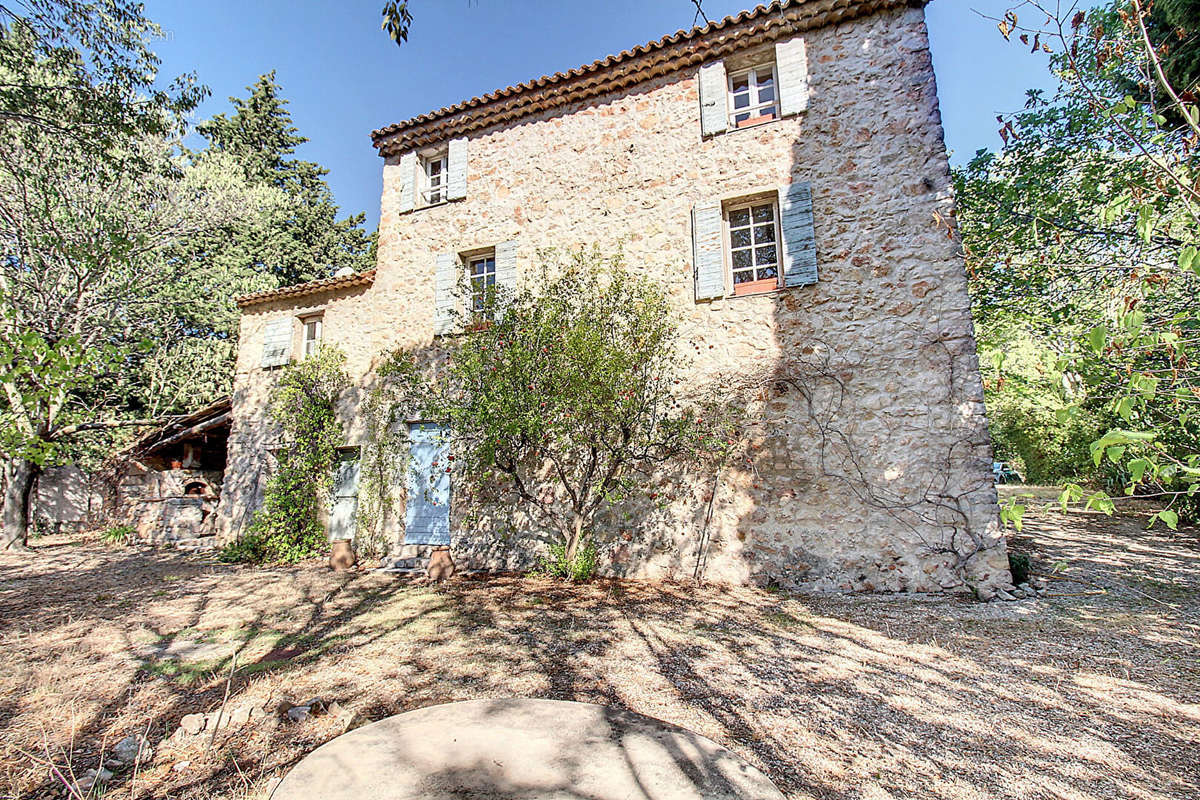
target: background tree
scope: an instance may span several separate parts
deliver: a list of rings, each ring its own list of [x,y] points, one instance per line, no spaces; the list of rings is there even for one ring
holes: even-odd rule
[[[542,253],[544,268],[533,286],[511,294],[489,292],[482,309],[462,321],[472,332],[455,344],[445,366],[428,384],[422,385],[418,365],[410,355],[393,356],[381,377],[410,388],[405,396],[452,429],[452,465],[455,479],[478,502],[519,503],[556,535],[564,571],[575,569],[596,533],[596,515],[623,500],[655,493],[654,485],[661,472],[724,456],[729,446],[727,414],[717,402],[681,397],[679,382],[683,364],[675,316],[660,288],[625,268],[620,257],[606,257],[594,249],[576,252],[563,259],[552,253]]]
[[[1095,469],[1103,486],[1086,496],[1090,505],[1111,511],[1113,495],[1151,494],[1164,500],[1157,518],[1174,527],[1180,513],[1195,513],[1200,443],[1195,415],[1200,403],[1196,293],[1200,279],[1196,245],[1200,207],[1196,154],[1200,114],[1167,79],[1163,59],[1170,48],[1182,72],[1195,48],[1195,35],[1175,30],[1170,43],[1155,39],[1151,9],[1137,0],[1116,0],[1091,12],[1063,13],[1060,8],[1031,0],[1013,7],[999,24],[1004,35],[1051,54],[1051,65],[1061,84],[1053,97],[1031,93],[1025,110],[1001,120],[1005,147],[998,153],[982,152],[958,175],[964,237],[976,310],[984,325],[999,324],[1018,331],[1045,354],[1049,382],[1057,386],[1059,423],[1064,427],[1084,420],[1095,428],[1081,474]],[[1064,499],[1081,499],[1086,494],[1079,485],[1070,485]],[[1034,11],[1035,26],[1025,26],[1017,12]],[[1140,99],[1128,91],[1131,86],[1153,87]],[[1011,390],[1020,384],[995,382],[991,392]]]
[[[162,332],[163,311],[177,299],[170,294],[183,265],[168,255],[179,243],[270,202],[265,192],[253,193],[224,156],[199,165],[181,157],[174,143],[182,133],[179,114],[192,107],[204,93],[184,80],[173,93],[154,90],[157,60],[146,45],[156,28],[141,16],[140,6],[118,2],[27,3],[23,17],[6,8],[0,26],[0,86],[5,87],[0,125],[0,379],[4,405],[0,415],[0,452],[4,465],[4,532],[0,547],[21,546],[27,532],[29,495],[40,467],[68,457],[89,434],[147,422],[128,413],[128,378],[145,348]]]

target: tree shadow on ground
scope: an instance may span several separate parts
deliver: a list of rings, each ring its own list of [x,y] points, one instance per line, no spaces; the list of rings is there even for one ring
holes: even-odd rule
[[[1107,595],[981,605],[953,599],[791,596],[740,588],[610,581],[574,587],[539,579],[493,578],[421,586],[374,574],[337,575],[315,565],[265,570],[231,567],[173,553],[84,547],[44,559],[0,561],[0,630],[5,646],[0,668],[0,739],[38,752],[43,729],[53,748],[70,743],[74,708],[75,771],[97,765],[99,745],[149,725],[157,759],[137,777],[142,796],[230,797],[284,771],[348,724],[332,715],[290,724],[274,708],[313,697],[337,702],[364,722],[434,704],[471,698],[541,697],[589,702],[657,717],[712,739],[758,767],[790,798],[918,797],[951,800],[989,796],[1100,798],[1186,798],[1200,792],[1195,756],[1200,735],[1200,682],[1194,672],[1197,595],[1173,597],[1174,609],[1114,587]],[[1161,533],[1142,531],[1141,520],[1100,520],[1074,515],[1032,520],[1021,541],[1039,563],[1069,560],[1068,574],[1098,583],[1141,571],[1189,586],[1200,551],[1193,535],[1175,535],[1157,562]],[[232,654],[239,655],[229,706],[253,701],[272,712],[260,721],[209,735],[166,741],[184,714],[220,708]],[[224,656],[194,673],[165,674],[153,656],[189,642],[228,646]],[[18,797],[50,792],[45,773],[6,749],[6,791]]]

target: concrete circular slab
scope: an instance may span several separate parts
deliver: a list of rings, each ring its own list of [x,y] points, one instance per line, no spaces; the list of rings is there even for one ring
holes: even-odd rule
[[[323,745],[298,763],[273,792],[271,800],[461,800],[465,798],[527,800],[783,800],[783,796],[762,773],[711,740],[653,718],[592,704],[534,699],[473,700],[434,706],[394,716],[349,732]]]

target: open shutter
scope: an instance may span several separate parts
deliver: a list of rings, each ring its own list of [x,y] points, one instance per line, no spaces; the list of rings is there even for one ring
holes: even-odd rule
[[[289,316],[270,320],[265,326],[261,364],[263,368],[285,365],[290,361],[293,335],[292,320]]]
[[[516,241],[508,241],[495,245],[495,265],[496,283],[498,287],[503,287],[510,293],[515,292],[517,279],[516,270]]]
[[[798,37],[787,41],[777,42],[775,46],[777,74],[778,78],[781,115],[789,115],[807,111],[809,94],[808,63],[805,39]]]
[[[398,212],[407,212],[415,209],[415,186],[417,162],[416,152],[411,152],[402,153],[399,163]]]
[[[723,61],[702,65],[699,71],[699,91],[701,107],[701,135],[708,136],[724,132],[728,126],[727,77]]]
[[[697,301],[724,297],[726,292],[722,240],[722,212],[720,203],[694,205],[692,213],[694,266],[695,274],[695,297]]]
[[[468,144],[466,138],[451,139],[448,145],[448,161],[447,200],[457,200],[466,198],[467,183]]]
[[[818,274],[811,183],[804,182],[791,184],[779,190],[780,220],[783,242],[784,285],[789,287],[815,284],[818,280]]]
[[[435,275],[435,310],[434,331],[435,335],[444,335],[454,332],[455,292],[458,280],[458,269],[462,265],[457,255],[453,253],[441,253],[436,256]]]

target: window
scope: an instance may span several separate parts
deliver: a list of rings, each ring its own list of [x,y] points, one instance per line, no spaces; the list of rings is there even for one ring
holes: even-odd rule
[[[442,151],[423,156],[421,160],[422,174],[421,199],[423,205],[434,205],[447,201],[448,157],[447,151]]]
[[[484,311],[489,292],[494,290],[496,279],[496,261],[494,253],[468,258],[468,276],[470,281],[471,297],[471,311],[477,313]]]
[[[741,127],[775,119],[779,117],[777,85],[775,66],[771,64],[729,74],[729,100],[732,125]]]
[[[779,239],[777,206],[775,202],[761,200],[729,207],[727,211],[728,242],[731,268],[735,296],[770,291],[779,287]]]
[[[303,320],[303,336],[302,357],[306,359],[315,354],[321,340],[322,334],[322,317],[314,317]]]

